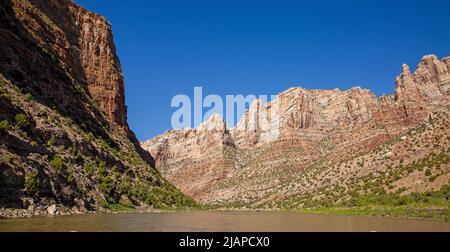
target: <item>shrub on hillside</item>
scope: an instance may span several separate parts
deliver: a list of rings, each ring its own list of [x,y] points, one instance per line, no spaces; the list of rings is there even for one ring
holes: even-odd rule
[[[28,128],[30,125],[30,123],[27,116],[24,114],[18,114],[15,116],[16,126],[23,129],[24,129]]]
[[[100,189],[106,197],[109,202],[113,202],[112,195],[113,197],[114,191],[114,181],[111,176],[107,176],[105,177],[101,177],[99,187]]]
[[[55,136],[53,134],[48,141],[47,144],[47,146],[53,146],[56,142],[57,140]]]
[[[49,163],[51,167],[57,171],[61,171],[61,170],[66,168],[66,166],[61,156],[57,155],[55,155],[51,161]]]
[[[31,194],[35,194],[38,192],[39,186],[39,182],[38,173],[36,172],[32,172],[28,174],[25,179],[25,183],[24,188],[27,193]]]
[[[9,121],[5,119],[1,121],[0,122],[0,132],[6,132],[10,127]]]

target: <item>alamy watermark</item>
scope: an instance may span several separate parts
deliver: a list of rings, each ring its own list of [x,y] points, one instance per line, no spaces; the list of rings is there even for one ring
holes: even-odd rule
[[[173,97],[171,103],[171,107],[177,109],[172,115],[171,120],[171,125],[173,129],[191,129],[205,122],[215,114],[223,116],[228,128],[234,127],[238,130],[243,130],[254,131],[258,130],[263,131],[271,131],[276,134],[278,130],[278,102],[276,102],[277,95],[245,95],[240,94],[236,95],[226,95],[225,100],[220,96],[215,94],[211,94],[204,96],[202,87],[194,87],[193,101],[190,96],[184,94],[180,94]],[[243,117],[248,109],[247,118]]]

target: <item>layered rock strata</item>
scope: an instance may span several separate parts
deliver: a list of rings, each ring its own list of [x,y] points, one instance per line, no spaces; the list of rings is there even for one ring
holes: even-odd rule
[[[196,129],[185,131],[171,131],[141,144],[157,159],[156,167],[183,191],[201,201],[210,203],[215,202],[251,201],[272,193],[272,189],[294,178],[320,159],[334,153],[340,153],[343,160],[356,153],[375,149],[429,119],[433,113],[444,111],[450,103],[450,87],[449,58],[445,58],[441,61],[432,54],[424,57],[413,74],[407,65],[403,65],[402,74],[396,79],[395,94],[377,98],[371,91],[356,87],[346,91],[334,90],[308,90],[301,88],[292,88],[280,93],[274,101],[266,103],[257,100],[252,103],[249,109],[235,128],[212,131],[203,126]],[[216,122],[215,117],[205,124]]]
[[[153,161],[148,153],[141,148],[135,136],[128,126],[124,94],[124,84],[120,63],[116,53],[110,24],[102,17],[80,7],[70,0],[1,0],[0,5],[0,217],[63,214],[96,211],[120,204],[128,208],[171,207],[193,203],[192,199],[179,192],[173,185],[166,181],[152,165]]]

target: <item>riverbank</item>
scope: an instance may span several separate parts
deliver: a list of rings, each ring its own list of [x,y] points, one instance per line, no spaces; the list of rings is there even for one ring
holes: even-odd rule
[[[101,208],[95,211],[91,211],[84,209],[80,210],[77,208],[71,208],[60,206],[55,205],[24,209],[0,208],[0,219],[30,218],[35,217],[42,217],[65,216],[77,215],[96,214],[107,214],[130,213],[151,213],[168,212],[172,212],[175,210],[161,209],[155,209],[151,207],[147,206],[136,208],[132,208],[115,204],[117,205],[111,205],[106,208]]]
[[[366,207],[338,208],[328,208],[308,209],[292,210],[297,212],[306,213],[326,215],[356,216],[375,217],[407,218],[408,219],[433,220],[446,221],[450,221],[450,210],[446,208],[432,208],[428,207],[424,208],[400,207],[372,206]]]
[[[323,215],[355,216],[372,217],[382,217],[402,219],[425,220],[450,221],[450,209],[443,207],[434,207],[426,206],[422,207],[416,206],[381,206],[371,205],[373,206],[355,207],[333,207],[325,208],[291,209],[280,209],[276,208],[272,209],[257,209],[242,207],[244,208],[230,208],[214,206],[199,208],[198,211],[224,211],[222,212],[230,211],[253,212],[276,212],[299,213]]]
[[[444,221],[450,221],[450,209],[446,208],[430,207],[400,207],[374,206],[343,208],[336,207],[326,208],[304,209],[264,209],[240,208],[229,208],[217,206],[204,206],[193,208],[176,208],[156,209],[148,206],[144,206],[137,208],[132,208],[116,204],[94,211],[81,211],[76,208],[70,208],[55,205],[32,209],[14,209],[0,208],[0,219],[28,218],[35,217],[67,216],[74,215],[97,214],[143,213],[159,213],[182,212],[273,212],[302,213],[309,214],[328,215],[351,216],[378,217],[383,217],[407,219],[431,220]]]

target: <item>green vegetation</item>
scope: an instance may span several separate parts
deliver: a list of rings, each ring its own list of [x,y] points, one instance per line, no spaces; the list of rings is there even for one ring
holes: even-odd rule
[[[24,156],[16,150],[12,150],[14,154],[10,154],[8,148],[0,151],[0,163],[2,167],[12,168],[37,169],[50,169],[51,174],[40,180],[37,172],[26,174],[21,186],[30,195],[40,192],[38,188],[51,183],[60,188],[70,186],[71,190],[79,197],[91,197],[92,193],[96,193],[96,201],[98,205],[108,208],[122,211],[133,208],[133,203],[146,203],[156,208],[160,207],[174,208],[185,204],[194,205],[194,201],[164,180],[158,172],[143,160],[125,132],[121,128],[109,123],[106,119],[97,113],[86,115],[83,109],[57,104],[51,99],[46,99],[38,103],[34,102],[41,90],[28,87],[22,89],[0,76],[0,100],[11,108],[4,115],[0,116],[0,136],[4,136],[4,132],[10,131],[13,136],[22,136],[21,140],[32,146],[38,147],[36,153],[30,153],[30,157]],[[46,126],[34,131],[34,120],[42,122]],[[68,133],[62,135],[56,134],[56,129],[60,129]],[[81,143],[72,139],[85,139]],[[7,138],[7,144],[14,143]],[[80,87],[80,92],[87,91]],[[141,196],[138,201],[135,195]],[[16,179],[11,175],[11,180]],[[4,177],[0,176],[3,182]]]
[[[99,177],[105,176],[107,173],[106,163],[104,161],[100,161],[98,165],[97,174],[98,172]]]
[[[16,93],[22,94],[23,90],[19,87],[13,83],[11,83],[11,85],[15,92],[18,92]]]
[[[405,217],[433,219],[450,219],[450,212],[448,198],[450,195],[450,185],[444,185],[441,190],[433,192],[413,193],[401,196],[401,191],[394,193],[384,193],[360,195],[356,193],[352,193],[349,199],[339,203],[334,202],[328,199],[316,200],[306,197],[311,202],[303,207],[295,208],[288,207],[283,209],[288,210],[299,211],[307,213],[326,214],[349,215],[376,216]]]
[[[74,175],[73,174],[69,174],[66,179],[69,184],[72,183],[73,183],[74,179]]]
[[[107,206],[109,204],[116,205],[118,204],[127,207],[132,207],[132,202],[127,202],[117,201],[118,195],[126,196],[129,198],[133,197],[143,202],[156,208],[172,209],[177,207],[186,206],[194,206],[195,204],[194,199],[187,197],[170,184],[165,182],[162,178],[155,178],[148,180],[144,180],[138,179],[133,182],[132,178],[127,175],[120,172],[114,167],[109,169],[104,161],[99,161],[96,168],[96,173],[95,173],[99,183],[99,188],[105,197]],[[93,173],[95,168],[85,163],[84,168],[88,173]],[[158,183],[158,187],[154,185]]]
[[[108,207],[108,203],[102,198],[98,197],[96,199],[97,204],[102,207],[106,208]]]
[[[57,140],[55,136],[53,134],[48,141],[47,144],[47,146],[53,146],[56,142]]]
[[[84,134],[84,136],[85,140],[89,143],[93,142],[95,138],[92,132],[88,132],[90,133]]]
[[[25,99],[26,101],[30,101],[34,99],[31,93],[27,93],[26,95],[25,93]]]
[[[404,206],[427,207],[447,207],[447,201],[446,197],[450,197],[450,185],[444,185],[440,191],[433,192],[417,193],[412,193],[408,195],[401,196],[397,193],[384,194],[372,195],[354,195],[347,201],[340,205],[342,206],[349,207],[375,206]]]
[[[22,114],[18,114],[15,116],[16,126],[22,129],[27,129],[30,125],[30,123],[27,116],[26,115],[21,113]]]
[[[85,170],[87,174],[92,176],[93,175],[95,174],[95,169],[88,163],[87,163],[83,165],[83,169]]]
[[[35,194],[38,192],[39,186],[39,180],[38,173],[36,172],[31,172],[25,177],[25,181],[24,188],[27,193],[31,194]]]
[[[120,204],[109,204],[107,207],[113,211],[118,211],[123,212],[134,211],[134,208],[129,206],[127,206]]]
[[[450,219],[449,204],[447,197],[450,197],[450,181],[446,181],[447,167],[450,162],[450,149],[447,144],[450,137],[445,135],[446,125],[448,125],[448,115],[443,113],[443,116],[432,119],[442,125],[437,132],[427,123],[410,131],[404,135],[398,137],[375,149],[340,160],[338,158],[322,164],[317,161],[307,168],[305,173],[293,181],[289,181],[282,189],[291,192],[296,189],[299,194],[267,202],[256,201],[249,205],[248,202],[234,202],[235,207],[252,207],[271,209],[280,209],[290,211],[298,211],[314,213],[377,216],[409,217],[433,219]],[[368,166],[371,172],[361,172],[360,167]],[[323,183],[314,184],[314,178],[318,178],[320,175]],[[329,180],[334,176],[341,176],[341,180]],[[406,154],[418,152],[418,155],[406,156]],[[431,191],[437,186],[442,189],[436,191]],[[312,188],[312,190],[300,190],[303,188]],[[403,136],[407,136],[406,140],[401,140]],[[268,200],[271,195],[265,196]],[[438,183],[431,184],[434,180]]]
[[[0,121],[0,132],[5,132],[9,130],[10,128],[10,124],[8,120],[7,119],[3,119],[5,120]]]
[[[115,187],[114,186],[114,181],[112,177],[108,176],[104,177],[100,177],[100,182],[99,187],[100,189],[104,194],[109,202],[113,202],[112,195],[113,197]]]
[[[139,181],[131,190],[129,194],[140,200],[145,202],[146,204],[154,206],[156,208],[171,208],[192,206],[196,205],[195,201],[191,198],[184,195],[180,192],[173,186],[167,183],[162,186],[155,186],[150,183],[146,181],[139,180]]]
[[[0,97],[7,99],[10,99],[10,94],[8,92],[1,90],[0,91]]]
[[[414,218],[427,219],[450,220],[450,212],[448,209],[436,208],[414,208],[403,206],[399,207],[387,206],[368,206],[366,207],[340,208],[336,207],[332,208],[304,209],[298,210],[303,213],[324,214],[342,215],[367,216],[373,216],[396,217],[403,217]]]
[[[110,143],[109,143],[103,139],[99,139],[100,145],[102,149],[110,153],[115,155],[117,158],[120,154],[120,152],[116,147],[112,147]]]
[[[70,118],[66,113],[67,109],[58,107],[59,105],[52,102],[46,104],[31,102],[35,100],[34,93],[31,89],[23,90],[11,83],[3,82],[1,78],[0,93],[2,101],[7,100],[3,97],[13,98],[6,101],[19,108],[25,100],[29,102],[23,111],[0,117],[0,133],[15,129],[14,135],[21,135],[29,143],[34,146],[46,146],[53,154],[32,154],[36,159],[36,163],[29,162],[25,167],[31,166],[45,169],[45,164],[54,173],[44,180],[40,181],[37,172],[30,173],[25,176],[23,187],[26,194],[33,195],[39,192],[39,188],[44,183],[50,182],[62,186],[70,185],[74,192],[83,196],[95,190],[90,186],[94,185],[98,190],[96,198],[97,205],[116,211],[130,211],[134,209],[133,202],[145,203],[155,208],[173,209],[186,205],[195,205],[194,201],[164,180],[159,173],[140,157],[133,144],[123,130],[100,120],[89,120],[72,111]],[[2,166],[19,166],[25,161],[18,158],[13,160],[14,156],[5,151],[0,154],[0,162]],[[50,126],[40,131],[31,131],[35,116]],[[70,142],[73,137],[84,139],[83,145],[90,145],[84,148]],[[58,136],[52,128],[67,129],[68,136]],[[37,115],[29,112],[36,109]],[[57,146],[63,141],[65,145]],[[98,115],[93,116],[97,119]]]
[[[119,192],[124,195],[129,195],[127,196],[131,195],[132,189],[132,188],[131,184],[129,180],[126,180],[122,181],[119,185]]]
[[[57,171],[60,171],[66,168],[66,164],[64,162],[63,158],[61,156],[57,155],[55,155],[51,161],[49,163],[52,168]]]

